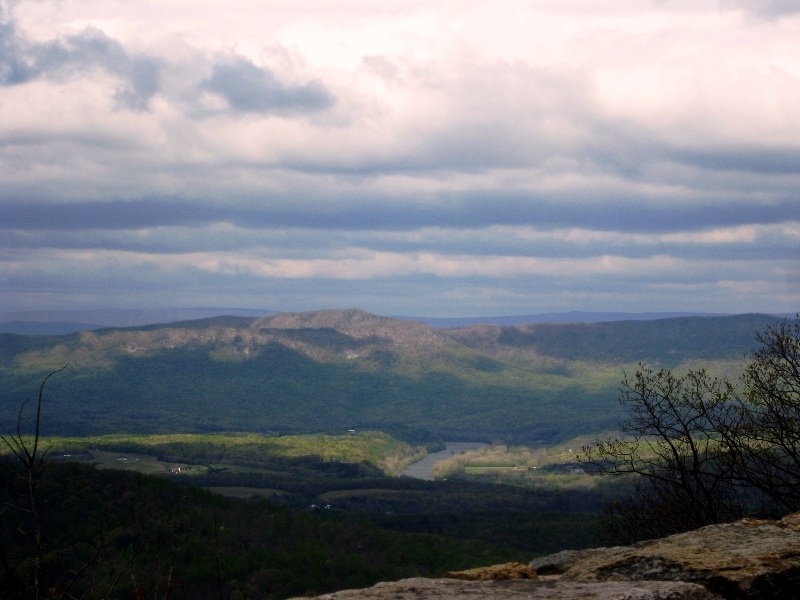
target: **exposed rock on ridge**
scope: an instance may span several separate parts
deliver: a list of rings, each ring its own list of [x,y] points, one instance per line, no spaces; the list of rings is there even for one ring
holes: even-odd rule
[[[486,581],[466,581],[450,579],[432,579],[414,578],[388,583],[380,583],[371,588],[360,590],[349,590],[318,596],[319,600],[532,600],[719,600],[719,596],[713,594],[699,585],[681,582],[596,582],[520,580]]]
[[[296,313],[283,313],[256,321],[252,327],[256,329],[266,328],[271,329],[334,329],[358,339],[373,337],[389,339],[397,343],[412,343],[416,345],[431,345],[438,346],[453,341],[438,330],[419,322],[378,316],[359,309],[348,309],[346,310],[325,310]]]
[[[729,600],[789,598],[800,598],[800,512],[777,521],[746,519],[734,523],[708,526],[697,530],[660,539],[646,541],[629,547],[600,548],[575,552],[564,552],[533,561],[530,565],[539,575],[561,573],[563,580],[613,580],[620,581],[665,580],[695,582]]]
[[[562,552],[532,561],[529,566],[539,579],[531,579],[531,571],[513,563],[448,574],[459,579],[409,579],[391,583],[382,583],[364,590],[350,590],[319,596],[319,600],[453,600],[465,598],[472,600],[559,600],[574,599],[615,600],[741,600],[794,599],[800,597],[800,512],[776,521],[745,519],[734,523],[704,527],[694,531],[639,543],[633,546]]]

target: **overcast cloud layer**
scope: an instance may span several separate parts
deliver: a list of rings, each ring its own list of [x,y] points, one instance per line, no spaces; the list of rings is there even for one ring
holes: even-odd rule
[[[785,0],[529,0],[428,2],[355,0],[233,1],[170,0],[167,4],[128,0],[0,0],[0,310],[229,306],[283,310],[359,307],[378,313],[435,316],[525,314],[574,310],[615,311],[793,312],[800,310],[800,2]]]

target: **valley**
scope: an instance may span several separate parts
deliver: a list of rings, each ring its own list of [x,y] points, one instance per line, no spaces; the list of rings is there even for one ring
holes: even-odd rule
[[[383,529],[400,532],[442,535],[536,553],[548,552],[560,546],[580,548],[592,545],[594,532],[603,502],[620,495],[612,485],[574,487],[569,476],[546,469],[563,461],[560,448],[544,449],[537,454],[542,470],[524,470],[537,480],[496,481],[483,476],[474,477],[463,471],[433,478],[429,472],[453,460],[473,460],[472,455],[508,455],[508,448],[475,443],[450,443],[446,449],[433,452],[424,457],[434,463],[423,479],[400,474],[408,463],[426,454],[425,446],[413,447],[378,432],[362,432],[345,436],[304,435],[272,437],[250,434],[173,434],[141,436],[114,435],[85,438],[42,438],[41,445],[58,463],[84,465],[100,471],[121,471],[136,475],[157,476],[180,485],[199,487],[228,498],[252,502],[261,500],[337,522],[371,523]],[[530,449],[516,448],[517,455],[530,457]]]
[[[445,449],[428,454],[420,460],[408,466],[401,474],[405,476],[426,480],[434,480],[433,470],[437,463],[454,455],[476,450],[485,446],[487,444],[463,442],[445,442]]]
[[[102,568],[92,572],[91,585],[111,582],[117,569],[126,569],[142,580],[164,581],[166,565],[182,578],[192,597],[286,598],[412,576],[436,576],[447,571],[594,546],[604,505],[627,494],[628,482],[595,478],[576,459],[582,446],[615,430],[621,415],[618,399],[622,373],[635,371],[639,361],[680,371],[701,365],[735,378],[759,331],[776,319],[770,316],[688,317],[636,322],[499,325],[475,324],[449,329],[349,310],[257,316],[218,316],[197,320],[49,336],[0,334],[0,421],[30,436],[36,423],[30,403],[19,409],[52,370],[69,366],[49,380],[43,397],[40,443],[53,460],[44,477],[46,493],[63,499],[45,512],[52,555],[77,561],[86,553],[86,536],[113,536],[103,546]],[[2,491],[7,502],[19,497],[16,481],[5,468]],[[31,540],[17,535],[12,548],[23,566]],[[7,531],[22,531],[22,512],[10,511],[4,517]],[[137,587],[127,581],[120,589],[130,596]]]

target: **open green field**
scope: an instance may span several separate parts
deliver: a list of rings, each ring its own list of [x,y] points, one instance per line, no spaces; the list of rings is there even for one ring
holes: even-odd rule
[[[370,474],[396,475],[412,462],[426,455],[425,447],[411,446],[380,432],[367,431],[344,436],[306,435],[277,437],[243,433],[215,434],[115,435],[80,438],[43,438],[42,444],[56,460],[87,463],[102,469],[113,469],[185,478],[224,474],[228,477],[269,477],[304,471],[308,474],[329,472],[338,465],[371,468]],[[591,436],[582,436],[554,446],[535,447],[495,445],[454,455],[435,464],[432,471],[437,478],[477,477],[479,481],[517,485],[573,488],[577,485],[592,487],[599,481],[585,472],[578,460],[581,447],[594,441]],[[392,495],[384,487],[375,490],[363,489],[326,492],[318,497],[321,502],[380,494]],[[229,490],[227,494],[239,494]]]
[[[519,471],[526,470],[521,467],[509,466],[482,466],[478,467],[474,466],[464,466],[464,472],[467,473],[481,474],[501,471]]]
[[[377,431],[344,436],[309,435],[272,437],[258,434],[220,434],[124,435],[60,438],[44,438],[41,443],[58,463],[75,462],[94,466],[99,472],[124,471],[204,488],[220,496],[250,502],[265,500],[297,510],[318,512],[327,519],[373,523],[380,527],[401,532],[444,534],[467,540],[475,539],[533,552],[592,545],[593,533],[604,500],[613,497],[608,490],[575,489],[558,478],[551,477],[544,493],[542,486],[498,485],[489,478],[496,467],[474,467],[482,473],[474,483],[455,476],[447,481],[428,481],[394,476],[378,467],[424,454],[425,449],[412,447]],[[504,452],[495,447],[489,453],[461,455],[477,460],[513,462],[512,456],[533,452],[546,453],[556,461],[563,448],[516,449]],[[558,523],[550,524],[545,515],[558,513]],[[501,471],[518,471],[516,466]]]
[[[577,486],[590,488],[598,485],[602,480],[591,475],[580,462],[581,449],[587,445],[592,445],[596,438],[606,438],[613,435],[608,432],[595,436],[581,436],[553,446],[535,447],[494,445],[452,456],[435,464],[433,468],[433,475],[439,479],[452,478],[470,478],[488,483],[502,483],[529,487],[544,486],[554,488],[573,489]]]
[[[207,434],[115,435],[80,437],[51,437],[40,440],[42,444],[55,458],[95,464],[101,468],[114,468],[152,474],[168,473],[179,468],[182,475],[203,474],[223,469],[241,472],[269,472],[283,461],[295,459],[325,463],[366,464],[386,474],[396,474],[427,453],[425,446],[412,446],[381,432],[367,431],[345,435],[333,436],[318,434],[275,436],[247,433]]]

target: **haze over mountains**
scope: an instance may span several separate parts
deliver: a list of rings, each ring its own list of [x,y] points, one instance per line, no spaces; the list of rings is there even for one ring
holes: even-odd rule
[[[178,308],[174,309],[117,309],[26,311],[4,312],[0,313],[0,333],[16,333],[28,335],[54,335],[86,331],[107,327],[126,327],[147,325],[157,323],[168,323],[226,315],[239,316],[258,317],[277,313],[272,311],[253,309],[227,308]]]
[[[109,327],[126,327],[191,320],[227,315],[236,316],[259,317],[278,314],[278,311],[256,309],[203,307],[205,308],[67,310],[0,312],[0,333],[14,333],[26,335],[58,335]],[[399,316],[395,318],[419,321],[435,327],[458,327],[475,324],[515,325],[531,323],[593,323],[629,320],[650,320],[694,316],[727,316],[724,313],[670,312],[601,312],[572,311],[566,312],[523,315],[475,317],[431,317]],[[781,316],[790,317],[794,315],[786,314]]]
[[[655,320],[594,323],[503,325],[481,324],[457,328],[435,328],[420,322],[376,316],[357,309],[281,314],[263,317],[223,316],[183,322],[51,336],[0,335],[0,416],[6,424],[14,419],[20,402],[36,390],[43,374],[68,363],[70,370],[49,382],[44,424],[50,434],[146,433],[224,431],[342,432],[352,428],[383,430],[410,440],[502,441],[508,443],[551,442],[614,428],[619,420],[618,389],[623,370],[634,371],[638,361],[678,369],[703,365],[734,376],[755,343],[755,334],[778,320],[775,316],[683,317]]]

